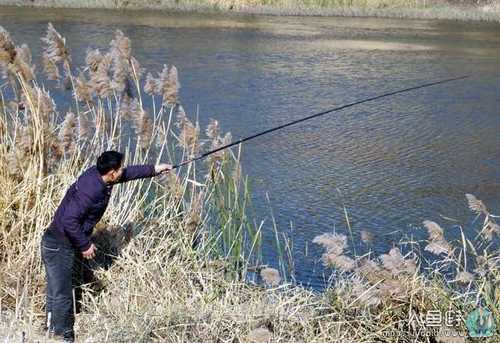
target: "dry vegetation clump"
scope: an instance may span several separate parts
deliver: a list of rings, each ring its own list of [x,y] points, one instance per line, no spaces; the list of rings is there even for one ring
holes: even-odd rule
[[[481,302],[494,312],[498,328],[499,288],[498,225],[484,204],[471,195],[466,195],[471,209],[484,220],[478,238],[479,245],[461,227],[459,243],[447,240],[447,231],[434,222],[423,222],[430,236],[422,251],[416,243],[409,252],[404,246],[396,246],[378,257],[370,253],[359,256],[350,254],[346,235],[339,232],[320,235],[312,241],[324,247],[323,262],[334,269],[335,281],[324,293],[316,293],[288,283],[281,271],[263,265],[260,258],[261,230],[249,221],[245,211],[249,195],[246,180],[242,176],[238,157],[230,149],[213,155],[201,165],[189,164],[162,178],[142,180],[122,185],[115,191],[105,216],[96,228],[94,238],[99,248],[97,257],[92,263],[96,282],[87,285],[82,312],[77,317],[76,333],[81,342],[157,341],[162,342],[342,342],[419,341],[418,325],[408,319],[426,314],[430,310],[467,312]],[[180,101],[178,71],[174,66],[165,66],[156,78],[142,69],[134,57],[130,40],[117,30],[108,51],[87,50],[85,66],[77,69],[72,66],[70,51],[63,36],[50,24],[44,42],[43,71],[48,81],[44,87],[35,75],[28,47],[16,45],[6,31],[0,27],[0,70],[7,84],[0,96],[0,185],[5,191],[0,193],[0,334],[8,340],[46,340],[43,330],[44,279],[39,250],[40,239],[68,185],[106,149],[126,150],[127,163],[153,163],[161,159],[182,160],[195,156],[203,149],[215,149],[232,141],[229,133],[223,134],[218,122],[213,118],[205,130],[187,115]],[[52,95],[72,91],[74,103],[62,113]],[[364,231],[361,238],[368,244],[373,241],[373,235]],[[453,329],[464,333],[465,328],[462,322]],[[435,254],[437,258],[427,261],[424,254]]]

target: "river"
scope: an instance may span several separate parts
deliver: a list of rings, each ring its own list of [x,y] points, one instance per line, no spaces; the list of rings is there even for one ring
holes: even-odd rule
[[[266,241],[263,255],[269,265],[277,265],[270,211],[272,207],[279,232],[285,232],[293,242],[294,279],[299,283],[321,289],[331,272],[320,264],[321,249],[310,242],[317,234],[334,231],[348,234],[344,209],[348,215],[358,255],[371,250],[378,254],[386,251],[400,240],[417,241],[426,237],[421,222],[429,218],[447,227],[447,237],[458,238],[457,222],[462,224],[471,238],[474,216],[467,208],[465,193],[472,193],[487,204],[493,212],[500,214],[500,25],[491,23],[360,18],[229,16],[178,13],[0,8],[0,23],[18,43],[28,43],[35,55],[40,53],[41,39],[50,20],[67,41],[75,63],[81,64],[87,47],[106,48],[115,30],[120,28],[132,41],[134,54],[148,71],[160,71],[163,64],[175,64],[180,71],[181,99],[188,113],[195,113],[198,106],[200,122],[205,126],[211,116],[219,120],[224,131],[231,131],[235,139],[336,106],[383,93],[455,76],[470,75],[468,79],[397,95],[330,114],[251,141],[243,145],[243,170],[251,179],[256,220],[265,219]],[[360,242],[360,230],[370,230],[376,237],[372,247]]]

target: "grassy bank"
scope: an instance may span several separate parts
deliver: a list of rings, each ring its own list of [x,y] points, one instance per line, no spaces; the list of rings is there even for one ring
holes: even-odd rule
[[[395,18],[428,19],[476,20],[487,21],[500,21],[500,4],[497,0],[475,1],[410,0],[143,0],[87,0],[83,1],[67,0],[1,0],[0,5],[13,6],[60,8],[94,8],[144,10],[193,11],[204,12],[217,12],[247,14],[336,16],[386,17]]]
[[[98,225],[94,238],[100,252],[93,264],[96,280],[87,286],[83,312],[77,316],[76,336],[83,342],[428,342],[465,342],[465,338],[451,336],[468,332],[460,317],[451,325],[425,326],[428,313],[465,315],[479,306],[489,308],[495,314],[496,326],[500,328],[500,281],[498,245],[492,245],[500,233],[494,217],[480,200],[468,194],[469,207],[477,216],[477,223],[465,229],[443,220],[445,228],[426,220],[421,228],[428,231],[428,240],[397,242],[387,254],[376,256],[369,249],[373,238],[368,231],[361,233],[366,249],[355,254],[349,248],[352,235],[349,227],[315,237],[316,248],[324,250],[323,261],[332,271],[332,284],[322,293],[313,292],[286,282],[283,271],[268,267],[261,257],[262,230],[273,230],[271,223],[256,224],[247,216],[248,188],[239,163],[239,151],[224,151],[204,161],[191,164],[165,178],[136,181],[117,187],[104,218]],[[223,133],[216,119],[202,129],[193,116],[185,113],[181,105],[177,68],[168,65],[156,74],[146,72],[133,56],[130,40],[117,30],[108,51],[88,50],[84,66],[73,66],[63,38],[50,24],[43,42],[44,78],[35,76],[29,47],[12,41],[8,33],[0,28],[0,64],[2,75],[0,111],[0,200],[0,336],[7,341],[43,341],[44,272],[40,259],[39,244],[41,235],[69,184],[105,149],[126,150],[127,163],[157,162],[161,155],[176,162],[232,140],[229,133]],[[66,91],[74,95],[72,104],[56,103],[54,98]],[[457,242],[446,240],[450,230],[459,230],[461,238]],[[496,337],[482,340],[495,343]]]

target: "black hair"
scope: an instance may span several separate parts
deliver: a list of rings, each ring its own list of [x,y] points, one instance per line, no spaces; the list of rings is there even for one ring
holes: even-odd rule
[[[123,159],[123,154],[119,152],[115,151],[105,151],[98,157],[96,166],[98,171],[101,175],[105,175],[107,173],[111,170],[115,170],[119,169],[122,163]]]

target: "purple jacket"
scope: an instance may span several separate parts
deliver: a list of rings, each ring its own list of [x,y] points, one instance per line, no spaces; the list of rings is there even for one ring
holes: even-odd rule
[[[55,213],[54,218],[48,230],[52,230],[63,239],[67,238],[73,246],[81,251],[87,250],[91,244],[90,237],[94,227],[102,217],[107,207],[113,186],[113,184],[105,184],[95,165],[85,171],[69,188]],[[154,165],[133,165],[124,168],[121,178],[115,184],[137,179],[151,177],[156,175]]]

